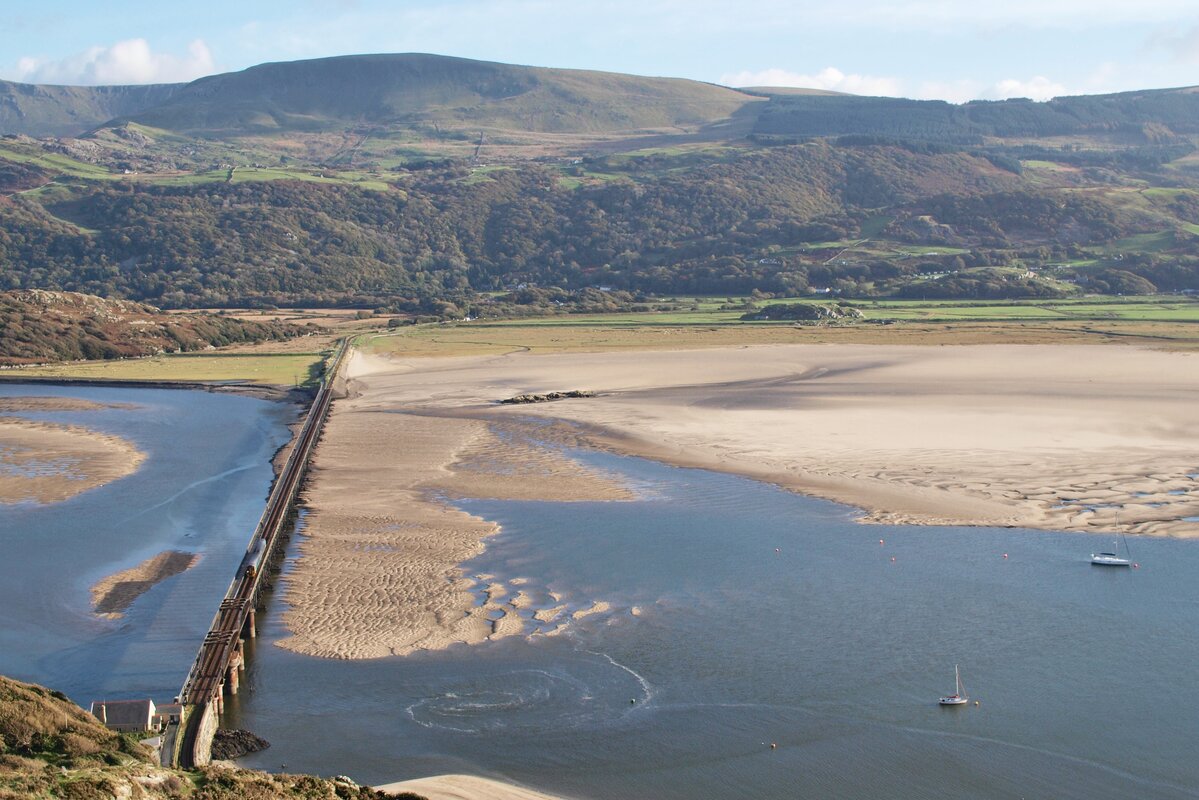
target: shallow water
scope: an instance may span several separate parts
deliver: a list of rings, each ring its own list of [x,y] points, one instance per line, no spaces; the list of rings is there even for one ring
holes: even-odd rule
[[[85,707],[91,700],[149,696],[160,702],[169,701],[178,690],[261,514],[272,477],[270,457],[290,437],[286,427],[295,409],[277,403],[200,391],[15,385],[0,384],[0,396],[61,396],[134,406],[93,411],[18,412],[14,416],[82,426],[126,438],[148,455],[136,473],[56,504],[0,505],[0,673],[60,689]],[[92,614],[89,588],[102,578],[135,565],[165,550],[200,553],[201,558],[191,570],[165,580],[137,599],[123,618],[108,621]]]
[[[316,660],[270,646],[283,632],[277,603],[265,617],[241,696],[230,703],[229,723],[250,727],[274,746],[243,761],[250,766],[353,776],[371,784],[455,770],[491,775],[574,796],[599,798],[854,797],[945,798],[1167,798],[1199,796],[1199,760],[1194,758],[1194,732],[1199,729],[1199,632],[1199,544],[1129,537],[1138,570],[1093,568],[1087,558],[1107,540],[1085,535],[1010,529],[862,526],[848,509],[740,478],[599,454],[584,459],[624,475],[644,493],[636,503],[461,502],[463,507],[504,526],[467,570],[505,580],[528,578],[520,588],[539,600],[556,591],[573,609],[608,600],[614,610],[575,622],[564,636],[509,639],[472,648],[363,662]],[[977,707],[941,709],[935,699],[952,690],[955,662]]]

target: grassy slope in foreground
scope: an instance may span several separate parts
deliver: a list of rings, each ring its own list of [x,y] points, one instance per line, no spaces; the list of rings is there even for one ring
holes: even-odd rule
[[[213,767],[192,771],[165,769],[156,765],[150,751],[133,737],[112,732],[60,693],[0,676],[0,800],[39,800],[43,798],[90,798],[121,797],[134,799],[253,800],[339,798],[346,800],[382,800],[389,797],[420,798],[413,794],[394,795],[352,783],[302,775],[275,775],[227,767]]]

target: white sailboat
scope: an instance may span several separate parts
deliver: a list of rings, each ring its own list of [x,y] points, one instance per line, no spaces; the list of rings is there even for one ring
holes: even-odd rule
[[[961,679],[959,667],[955,663],[955,693],[951,695],[940,697],[939,704],[943,706],[954,706],[967,704],[969,699],[966,694],[964,686]]]
[[[1117,515],[1116,518],[1116,524],[1119,531],[1120,537],[1119,541],[1123,543],[1126,557],[1122,557],[1116,552],[1119,548],[1118,543],[1114,543],[1112,552],[1107,552],[1091,553],[1091,565],[1119,567],[1130,567],[1132,564],[1125,536]]]

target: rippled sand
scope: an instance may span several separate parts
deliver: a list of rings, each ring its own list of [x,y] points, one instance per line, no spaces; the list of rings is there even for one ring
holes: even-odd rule
[[[515,592],[485,576],[466,576],[459,565],[482,551],[484,539],[498,530],[494,524],[450,507],[445,496],[557,500],[618,500],[630,497],[629,491],[612,478],[517,435],[511,428],[479,420],[408,412],[377,391],[363,374],[363,361],[356,355],[350,366],[350,398],[337,402],[315,455],[305,500],[309,509],[298,562],[285,579],[287,608],[284,618],[291,635],[278,644],[308,655],[338,658],[374,658],[534,632],[538,605],[527,590]]]

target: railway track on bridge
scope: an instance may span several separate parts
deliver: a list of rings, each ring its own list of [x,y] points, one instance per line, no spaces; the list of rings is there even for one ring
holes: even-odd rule
[[[241,642],[244,635],[253,636],[257,601],[268,563],[275,552],[333,399],[333,387],[349,349],[349,338],[341,342],[311,406],[293,447],[273,487],[245,554],[204,638],[179,694],[179,701],[184,708],[178,746],[162,760],[188,767],[203,763],[226,688],[235,693],[242,656]]]

